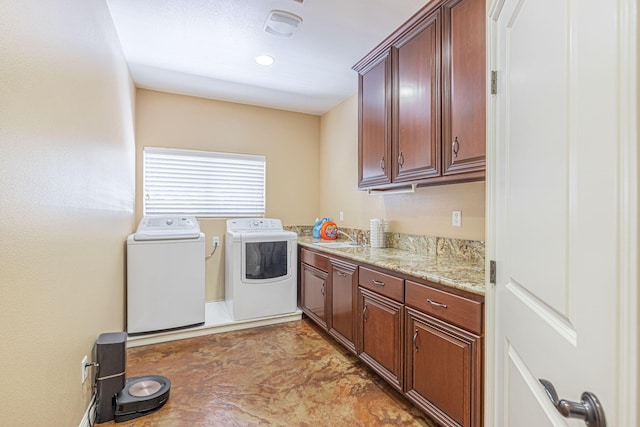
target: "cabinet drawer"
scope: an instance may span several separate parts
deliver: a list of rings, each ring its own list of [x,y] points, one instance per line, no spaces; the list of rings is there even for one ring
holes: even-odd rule
[[[482,303],[446,292],[435,289],[421,284],[407,280],[406,283],[406,304],[423,312],[478,334],[482,334]]]
[[[316,268],[325,272],[329,272],[329,258],[312,251],[301,249],[301,261]]]
[[[359,267],[359,285],[365,288],[373,291],[379,294],[400,302],[404,302],[404,280],[393,276],[368,269],[363,267]]]

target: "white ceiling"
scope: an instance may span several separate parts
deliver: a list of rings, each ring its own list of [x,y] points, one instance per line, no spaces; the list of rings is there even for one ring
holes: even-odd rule
[[[229,0],[107,0],[132,76],[137,87],[313,114],[323,114],[357,91],[357,74],[350,68],[360,59],[430,0],[303,0]],[[303,18],[303,23],[292,38],[284,38],[268,34],[263,29],[268,13],[273,9],[289,11]],[[276,58],[274,65],[264,67],[255,63],[255,56],[266,53]]]

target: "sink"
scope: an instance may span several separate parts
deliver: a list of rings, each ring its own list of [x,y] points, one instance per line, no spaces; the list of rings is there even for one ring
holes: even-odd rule
[[[322,247],[331,248],[342,248],[357,247],[358,245],[352,242],[314,242],[314,244]]]

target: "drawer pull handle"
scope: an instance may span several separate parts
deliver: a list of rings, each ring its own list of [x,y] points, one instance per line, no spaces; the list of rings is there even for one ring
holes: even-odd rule
[[[447,306],[446,304],[439,303],[432,300],[431,299],[427,299],[427,302],[432,305],[444,308],[445,308],[446,310]]]
[[[419,349],[416,342],[418,335],[418,330],[416,329],[414,334],[413,337],[413,345],[415,349],[415,352],[418,352],[419,350]]]
[[[326,284],[322,283],[321,288],[321,293],[324,297],[325,293],[325,285]]]
[[[379,286],[385,286],[385,283],[380,281],[378,281],[374,279],[371,280],[371,281],[374,285]]]
[[[336,272],[339,277],[346,277],[347,275],[346,273],[339,271]]]
[[[363,314],[363,318],[365,322],[368,320],[367,313],[367,308],[368,308],[367,304],[364,305]]]

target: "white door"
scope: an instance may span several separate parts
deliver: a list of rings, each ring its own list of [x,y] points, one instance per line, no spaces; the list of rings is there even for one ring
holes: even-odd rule
[[[489,8],[492,44],[491,60],[498,74],[497,94],[493,98],[493,127],[490,137],[488,184],[489,254],[497,263],[497,285],[487,293],[495,306],[493,346],[494,373],[488,419],[493,425],[514,427],[585,426],[584,421],[563,419],[543,390],[539,378],[553,382],[560,398],[580,403],[583,391],[593,392],[603,405],[608,426],[636,427],[637,347],[637,185],[635,49],[635,33],[634,0],[496,0]]]

